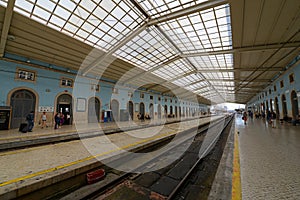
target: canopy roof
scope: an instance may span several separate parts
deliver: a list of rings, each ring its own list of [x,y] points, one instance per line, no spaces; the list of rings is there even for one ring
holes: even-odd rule
[[[230,102],[245,103],[271,83],[276,76],[284,71],[291,60],[299,54],[300,36],[299,32],[300,22],[300,0],[294,0],[153,0],[0,0],[0,19],[2,30],[0,49],[0,55],[5,58],[6,53],[14,54],[79,71],[83,75],[91,74],[122,82],[122,84],[141,85],[147,89],[169,94],[179,93],[188,98],[192,94],[196,94],[201,102]]]

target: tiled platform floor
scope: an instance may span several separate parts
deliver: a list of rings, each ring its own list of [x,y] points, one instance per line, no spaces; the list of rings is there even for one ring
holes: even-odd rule
[[[247,125],[244,125],[240,115],[236,117],[236,131],[239,131],[239,144],[240,158],[241,174],[242,196],[242,200],[268,200],[291,199],[300,199],[300,126],[293,126],[290,124],[281,124],[277,123],[277,128],[273,128],[262,119],[255,119],[248,121]]]

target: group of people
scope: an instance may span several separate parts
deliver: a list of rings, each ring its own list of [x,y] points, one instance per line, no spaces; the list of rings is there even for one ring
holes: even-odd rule
[[[61,128],[65,121],[65,116],[62,112],[58,113],[60,112],[57,112],[54,117],[55,124],[54,129],[56,129]],[[67,119],[69,119],[69,115],[67,115]]]
[[[61,112],[57,112],[54,117],[54,120],[55,124],[54,129],[57,129],[61,127],[64,123],[65,119],[65,115]],[[32,111],[26,116],[27,126],[27,131],[31,133],[34,126],[34,111]],[[46,127],[48,127],[47,122],[47,117],[46,112],[43,112],[41,116],[39,121],[39,125],[40,125],[42,129]],[[68,116],[67,114],[67,118],[70,118],[69,114]]]
[[[150,120],[151,118],[149,114],[144,115],[143,113],[139,113],[137,116],[139,120],[144,121],[146,118],[146,120]]]
[[[267,120],[267,124],[268,123],[272,125],[272,128],[276,128],[276,113],[274,111],[270,112],[272,111],[268,111],[267,110],[266,115],[263,111],[262,114],[258,113],[255,113],[256,120],[257,118],[258,120],[261,116],[264,120],[266,116]],[[250,110],[248,115],[246,111],[244,111],[242,115],[242,120],[243,120],[245,125],[247,124],[248,116],[249,115],[252,120],[253,116],[253,115],[251,111]]]

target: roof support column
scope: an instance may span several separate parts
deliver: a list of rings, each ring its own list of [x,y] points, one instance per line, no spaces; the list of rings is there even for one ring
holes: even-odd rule
[[[5,48],[7,40],[9,30],[11,23],[12,16],[13,14],[13,10],[15,2],[15,0],[9,0],[8,3],[5,13],[4,23],[3,24],[1,36],[0,47],[0,56],[3,57],[4,55]]]

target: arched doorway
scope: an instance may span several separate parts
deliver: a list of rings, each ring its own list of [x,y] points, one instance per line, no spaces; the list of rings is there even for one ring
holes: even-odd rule
[[[145,115],[145,106],[143,102],[141,102],[140,104],[140,108],[139,111],[140,109],[140,114]]]
[[[181,117],[181,112],[182,114],[181,110],[181,107],[179,105],[179,117]]]
[[[113,99],[111,102],[112,117],[112,121],[119,121],[119,102],[117,100]]]
[[[152,103],[151,102],[149,106],[150,118],[153,119],[154,117],[154,108]]]
[[[276,118],[279,119],[280,119],[280,115],[278,102],[278,98],[276,96],[275,99],[275,106]]]
[[[176,105],[175,107],[175,116],[177,119],[178,115],[178,110],[176,109],[178,109]]]
[[[286,117],[287,119],[287,106],[285,94],[284,96],[283,94],[281,99],[282,101],[282,108],[283,118],[287,120]]]
[[[10,128],[17,128],[21,125],[20,124],[25,122],[26,121],[26,117],[31,111],[35,111],[36,102],[36,98],[35,94],[30,91],[25,89],[21,89],[14,92],[11,96],[10,103],[12,110],[11,123]]]
[[[292,116],[293,120],[299,119],[298,118],[299,114],[299,110],[298,103],[297,93],[293,90],[291,93],[291,97],[292,111]]]
[[[161,106],[162,105],[158,104],[157,109],[158,114],[158,118],[161,119]]]
[[[168,108],[166,104],[164,107],[164,112],[165,118],[167,118]]]
[[[134,102],[130,101],[128,103],[128,109],[130,120],[133,120],[134,109],[133,108],[133,103]]]
[[[64,117],[64,125],[68,125],[72,124],[72,104],[73,106],[72,96],[68,94],[61,94],[57,99],[57,112],[63,113]]]
[[[93,97],[89,99],[88,104],[88,123],[98,123],[100,119],[100,110],[101,106],[100,102],[98,98]]]
[[[170,115],[173,115],[173,108],[174,107],[170,106]]]

